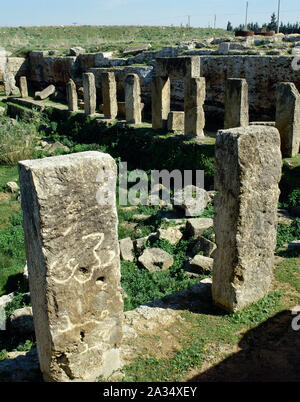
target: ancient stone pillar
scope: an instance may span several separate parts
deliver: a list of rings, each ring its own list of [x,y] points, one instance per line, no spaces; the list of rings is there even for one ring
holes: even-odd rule
[[[245,127],[249,125],[249,115],[248,92],[248,85],[246,79],[231,78],[226,80],[225,101],[224,105],[225,109],[225,118],[224,125],[225,129],[237,127]]]
[[[30,289],[40,367],[46,381],[94,381],[100,376],[107,377],[120,367],[119,348],[122,332],[123,303],[121,295],[119,249],[117,226],[118,222],[115,197],[116,165],[112,157],[107,154],[93,151],[35,160],[20,161],[19,167],[26,250]]]
[[[103,72],[101,75],[102,94],[103,102],[103,108],[104,118],[115,119],[118,113],[117,94],[117,89],[115,77],[115,72]]]
[[[152,129],[166,129],[167,127],[168,116],[170,111],[170,106],[171,88],[170,81],[169,77],[153,77],[152,80]]]
[[[171,132],[178,132],[183,133],[184,131],[184,112],[180,111],[172,111],[169,113],[168,120],[168,131]]]
[[[84,73],[83,76],[84,101],[84,106],[85,114],[87,115],[91,115],[95,114],[96,110],[96,94],[95,77],[93,73]]]
[[[125,80],[125,102],[126,120],[128,123],[139,124],[142,122],[141,107],[141,93],[140,82],[139,78],[137,74],[128,74]]]
[[[204,137],[204,133],[203,131],[205,124],[205,118],[203,106],[205,100],[206,92],[206,85],[204,76],[197,78],[185,78],[184,104],[184,111],[185,115],[184,120],[184,131],[185,135],[194,135]]]
[[[296,87],[293,83],[283,82],[277,86],[276,96],[277,100],[276,105],[276,127],[279,131],[281,139],[281,150],[284,157],[292,157],[298,154],[300,141],[300,96]]]
[[[213,279],[212,292],[214,302],[228,311],[237,311],[265,296],[271,283],[272,276],[274,252],[276,243],[277,211],[282,163],[280,149],[280,137],[277,129],[273,127],[259,126],[250,126],[218,131],[217,135],[215,157],[216,168],[215,177],[215,188],[218,192],[214,201],[215,211],[214,225],[217,248],[214,257]]]
[[[16,83],[14,74],[10,72],[6,72],[8,73],[3,73],[2,76],[4,87],[5,92],[6,96],[13,95],[19,95],[20,92],[18,87],[16,87]]]
[[[66,87],[67,91],[67,95],[68,107],[69,111],[75,112],[78,111],[78,98],[77,94],[76,85],[72,79],[71,78],[68,82]]]
[[[20,87],[21,97],[24,98],[28,97],[28,91],[27,80],[26,76],[21,76],[20,79]]]

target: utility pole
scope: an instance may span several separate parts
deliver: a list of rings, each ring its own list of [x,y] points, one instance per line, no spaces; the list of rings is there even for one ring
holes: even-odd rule
[[[214,29],[216,29],[216,13],[214,16]]]
[[[188,27],[190,28],[191,27],[190,23],[191,17],[192,16],[188,15]]]
[[[280,25],[280,5],[281,1],[279,0],[278,1],[278,14],[277,29],[277,33],[279,33]]]
[[[246,11],[245,26],[245,30],[247,30],[248,20],[248,0],[246,3]]]

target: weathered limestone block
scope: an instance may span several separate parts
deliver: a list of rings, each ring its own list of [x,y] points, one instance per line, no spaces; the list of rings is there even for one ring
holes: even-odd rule
[[[182,77],[191,78],[195,78],[200,77],[200,56],[184,56],[182,57],[174,57],[156,58],[156,75],[160,77],[164,77],[169,76],[174,74],[178,74]]]
[[[224,125],[225,129],[239,127],[245,127],[249,125],[249,115],[248,92],[248,85],[246,79],[231,78],[226,80],[225,101],[225,120]]]
[[[169,113],[168,120],[168,131],[173,132],[177,131],[182,132],[184,131],[184,112],[180,111],[172,111]]]
[[[95,114],[96,110],[96,94],[95,77],[93,73],[84,73],[83,76],[84,99],[84,106],[85,114],[87,115],[91,115]]]
[[[250,126],[246,128],[237,128],[218,132],[216,142],[215,163],[216,161],[215,187],[218,192],[214,201],[215,211],[214,226],[217,248],[214,254],[213,283],[212,291],[214,302],[229,311],[237,311],[265,296],[272,281],[274,252],[276,243],[277,211],[279,192],[278,184],[280,180],[282,163],[280,149],[280,138],[277,128],[262,126]]]
[[[27,80],[26,76],[21,76],[20,79],[20,87],[21,97],[24,98],[28,97],[28,91]]]
[[[169,77],[153,77],[152,80],[152,129],[166,129],[167,127],[168,116],[170,111],[171,86]]]
[[[19,94],[19,90],[17,86],[16,85],[15,77],[13,73],[9,72],[5,72],[7,73],[3,73],[2,76],[4,87],[5,92],[6,96],[13,95],[17,95]]]
[[[278,85],[276,95],[277,100],[276,105],[276,127],[279,131],[281,139],[281,149],[283,157],[292,157],[298,154],[300,141],[300,95],[294,83],[283,82]]]
[[[72,79],[70,79],[67,84],[66,89],[67,89],[67,93],[68,109],[73,112],[79,111],[78,110],[78,97],[76,87],[76,85]]]
[[[172,255],[161,249],[157,248],[146,248],[143,253],[138,259],[138,260],[148,271],[152,272],[156,272],[169,269],[174,263],[174,259]]]
[[[119,348],[122,335],[123,302],[121,297],[119,248],[117,228],[118,222],[115,197],[115,183],[117,171],[114,160],[108,155],[100,152],[85,152],[69,155],[19,162],[19,168],[26,251],[29,274],[29,282],[40,365],[45,381],[95,381],[99,376],[108,377],[120,367]],[[113,196],[106,199],[108,192]]]
[[[54,94],[56,89],[54,85],[49,85],[48,87],[41,91],[35,92],[35,98],[42,100],[46,99],[47,98],[51,95]]]
[[[185,116],[184,119],[184,131],[185,135],[195,135],[200,137],[204,137],[205,116],[203,106],[205,100],[206,92],[206,85],[204,76],[199,78],[185,78],[184,109]]]
[[[104,118],[115,119],[118,113],[117,93],[117,89],[115,76],[114,72],[103,72],[101,75],[101,81],[103,104],[103,108]]]
[[[125,80],[125,99],[126,121],[129,123],[138,124],[142,123],[141,106],[141,90],[139,78],[137,74],[128,74]]]

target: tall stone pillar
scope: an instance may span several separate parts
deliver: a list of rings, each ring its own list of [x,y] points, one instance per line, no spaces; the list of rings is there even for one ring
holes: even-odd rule
[[[225,129],[239,127],[247,127],[249,124],[249,115],[248,92],[248,85],[246,79],[235,78],[231,78],[226,80],[225,101],[224,105],[225,107],[225,116],[224,127]]]
[[[76,86],[73,80],[71,79],[70,79],[67,84],[66,89],[67,89],[67,93],[68,107],[69,111],[75,112],[78,111],[78,98],[77,93]]]
[[[28,97],[28,91],[27,80],[26,76],[21,76],[20,79],[20,87],[21,97],[24,98]]]
[[[40,367],[46,381],[95,381],[100,376],[107,377],[120,368],[119,349],[122,333],[123,302],[121,297],[119,249],[117,228],[118,222],[115,195],[115,186],[117,171],[115,161],[107,154],[93,151],[36,160],[20,161],[19,166],[26,252],[29,275],[29,282]],[[105,203],[107,193],[111,193],[110,202]]]
[[[152,80],[152,129],[167,129],[168,116],[170,111],[171,86],[169,77],[153,77]]]
[[[277,85],[276,98],[276,127],[279,131],[281,139],[281,150],[284,157],[292,157],[298,154],[300,141],[300,95],[294,83],[284,82]]]
[[[277,214],[278,200],[280,191],[278,186],[281,176],[282,162],[280,148],[280,137],[277,129],[273,127],[261,126],[250,126],[226,130],[218,132],[216,141],[215,162],[216,166],[215,177],[215,186],[217,193],[214,203],[215,209],[214,227],[215,231],[217,248],[215,252],[214,259],[212,293],[214,302],[226,310],[232,312],[242,309],[266,295],[272,280],[274,252],[276,244]]]
[[[190,78],[186,77],[185,80],[184,103],[184,131],[185,135],[195,135],[200,137],[204,137],[205,116],[203,106],[205,100],[206,94],[206,83],[204,77],[194,78]]]
[[[117,94],[116,80],[114,72],[103,72],[101,75],[102,96],[103,100],[103,108],[104,118],[115,119],[118,113]]]
[[[137,74],[128,74],[125,80],[125,102],[126,120],[128,123],[139,124],[142,122],[141,107],[141,93],[140,82],[139,78]]]
[[[95,114],[96,108],[96,94],[95,77],[93,73],[84,73],[83,76],[84,99],[84,106],[85,114],[90,115],[91,115]]]

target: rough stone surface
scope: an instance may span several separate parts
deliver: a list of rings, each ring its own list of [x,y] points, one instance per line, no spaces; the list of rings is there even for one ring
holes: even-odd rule
[[[184,112],[180,111],[172,111],[169,113],[168,120],[168,127],[167,127],[169,132],[179,132],[183,133],[184,131]]]
[[[298,154],[300,142],[300,95],[297,89],[293,83],[283,82],[278,85],[276,96],[277,100],[276,105],[276,127],[279,131],[281,140],[281,149],[283,157],[292,157]]]
[[[29,283],[40,364],[44,379],[50,381],[94,381],[100,376],[107,377],[120,367],[119,349],[122,333],[123,302],[121,297],[119,248],[117,226],[118,222],[115,196],[116,166],[113,158],[100,152],[85,152],[69,155],[19,162],[19,169],[26,254],[29,273]]]
[[[199,237],[198,237],[194,246],[192,250],[192,254],[195,255],[201,252],[204,256],[214,258],[215,253],[216,249],[217,248],[215,243],[209,240],[202,236],[201,236]]]
[[[85,114],[87,115],[91,115],[95,114],[96,108],[96,92],[95,81],[95,77],[93,73],[84,73],[83,76],[84,99],[84,106]]]
[[[188,219],[186,224],[186,228],[187,232],[190,236],[195,238],[201,236],[205,230],[206,230],[213,226],[213,219],[209,218],[195,218],[193,219]]]
[[[131,263],[134,259],[133,250],[134,248],[133,243],[130,237],[126,238],[119,241],[120,251],[120,256],[122,260],[127,261],[131,261]]]
[[[257,126],[219,131],[217,135],[215,157],[216,164],[215,187],[218,192],[214,200],[215,212],[214,225],[217,247],[214,257],[213,280],[213,296],[214,302],[229,311],[237,311],[265,296],[271,283],[275,245],[276,245],[277,211],[279,192],[278,184],[280,180],[282,163],[280,149],[280,137],[277,129],[272,127]]]
[[[68,82],[66,87],[67,93],[68,109],[73,112],[79,111],[78,110],[78,97],[76,87],[76,85],[72,79],[71,78]]]
[[[19,191],[19,187],[17,183],[15,182],[7,182],[6,185],[12,193],[15,193]]]
[[[227,80],[226,84],[225,105],[225,118],[224,125],[225,129],[237,127],[245,127],[249,125],[249,116],[248,93],[248,86],[246,80],[237,78],[232,78]]]
[[[177,244],[181,239],[183,235],[181,231],[178,228],[174,227],[170,227],[166,229],[163,229],[161,227],[158,231],[158,238],[167,240],[170,244]]]
[[[145,268],[151,272],[154,272],[168,269],[173,265],[174,261],[173,256],[161,249],[157,248],[147,248],[143,253],[138,259],[138,260]]]
[[[19,89],[17,88],[14,74],[10,72],[6,72],[2,74],[3,83],[6,96],[13,95],[18,95],[19,93]]]
[[[170,110],[171,85],[169,77],[153,77],[152,82],[152,129],[164,129],[167,127],[167,123]]]
[[[200,273],[204,271],[212,271],[213,269],[213,259],[211,258],[199,255],[197,255],[189,262],[189,266],[191,270],[197,273]]]
[[[42,100],[47,99],[50,95],[54,94],[56,89],[54,85],[51,85],[44,89],[45,90],[35,92],[35,98]]]
[[[0,308],[5,308],[6,304],[12,301],[14,296],[14,293],[11,293],[0,297]]]
[[[186,56],[182,57],[168,57],[162,58],[156,57],[156,75],[160,77],[165,77],[174,75],[178,74],[182,77],[191,78],[196,78],[200,77],[200,56]]]
[[[20,87],[21,97],[24,98],[28,97],[28,91],[27,80],[26,76],[21,76],[20,79]]]
[[[79,47],[74,47],[70,48],[69,53],[70,56],[78,56],[80,54],[85,53],[85,49],[81,47],[77,46]]]
[[[104,118],[115,119],[118,113],[117,92],[116,81],[114,72],[103,72],[101,76],[102,92],[103,104],[103,108]]]
[[[126,48],[123,52],[124,55],[135,55],[144,51],[146,51],[150,49],[151,48],[151,44],[144,44],[146,45],[142,45]]]
[[[30,335],[34,333],[34,325],[33,321],[32,308],[30,307],[25,307],[16,310],[10,315],[8,321],[8,325],[9,331],[13,334],[19,334]]]
[[[174,207],[179,209],[184,210],[186,216],[191,217],[196,216],[201,214],[207,205],[210,199],[209,196],[205,190],[199,187],[192,185],[188,185],[183,190],[179,190],[175,192],[173,200],[174,204]]]
[[[185,135],[196,135],[194,136],[204,137],[203,131],[205,124],[205,118],[203,106],[205,100],[206,94],[206,86],[204,76],[199,78],[186,78],[185,81],[184,106],[184,131]]]
[[[130,74],[126,77],[125,84],[125,100],[126,122],[134,124],[141,124],[142,120],[141,107],[141,89],[138,74]]]

